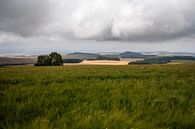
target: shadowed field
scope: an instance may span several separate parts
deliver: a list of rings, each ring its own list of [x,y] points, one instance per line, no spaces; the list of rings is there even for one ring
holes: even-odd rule
[[[31,58],[17,57],[19,58],[14,57],[10,58],[11,57],[0,57],[0,66],[4,66],[15,65],[22,65],[33,64],[37,61],[36,60],[35,58]]]
[[[195,129],[195,64],[172,64],[170,65],[141,65],[119,66],[74,66],[52,67],[33,67],[29,66],[21,67],[8,67],[0,68],[0,128],[3,129],[107,129],[191,129]]]

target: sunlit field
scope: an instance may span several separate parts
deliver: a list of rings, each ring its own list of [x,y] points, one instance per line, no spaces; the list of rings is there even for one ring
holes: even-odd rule
[[[4,67],[0,68],[0,129],[195,129],[195,63],[190,63],[188,64],[151,65],[107,66],[83,66],[85,65],[77,66],[41,67],[26,66],[16,67]]]

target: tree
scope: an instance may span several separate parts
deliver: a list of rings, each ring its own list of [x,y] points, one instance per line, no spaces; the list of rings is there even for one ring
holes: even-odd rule
[[[55,52],[53,52],[49,55],[51,60],[51,65],[55,65],[53,66],[59,65],[63,65],[63,60],[61,55]]]
[[[38,56],[37,60],[37,64],[36,62],[35,66],[58,66],[63,65],[63,60],[61,55],[55,52],[50,53],[52,54],[46,55],[42,55]]]
[[[47,55],[40,55],[39,57],[38,55],[37,62],[35,65],[36,66],[47,66],[51,65],[51,60],[49,56]]]

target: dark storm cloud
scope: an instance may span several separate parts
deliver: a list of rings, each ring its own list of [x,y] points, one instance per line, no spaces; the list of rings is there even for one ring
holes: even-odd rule
[[[9,39],[9,34],[13,40],[14,35],[20,36],[26,38],[26,37],[65,38],[63,39],[71,38],[87,40],[108,40],[131,41],[135,42],[139,41],[143,42],[144,41],[149,42],[173,40],[181,38],[192,37],[195,35],[195,0],[171,0],[167,1],[163,0],[70,0],[0,0],[0,38],[3,38],[4,40]]]
[[[41,26],[45,24],[49,15],[49,2],[48,4],[47,0],[0,0],[0,31],[3,31],[8,33],[12,33],[23,36],[31,36],[37,32]]]

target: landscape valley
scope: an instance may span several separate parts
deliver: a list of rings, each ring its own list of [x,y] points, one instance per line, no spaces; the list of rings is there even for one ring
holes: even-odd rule
[[[181,53],[161,52],[133,52],[127,51],[125,52],[120,52],[122,53],[117,52],[113,52],[95,53],[91,53],[77,52],[66,54],[61,54],[63,59],[64,59],[64,65],[127,65],[133,62],[134,63],[137,61],[143,61],[144,59],[149,60],[147,59],[151,60],[159,58],[164,58],[169,57],[170,59],[169,58],[170,61],[164,63],[167,63],[171,61],[177,61],[177,60],[181,62],[181,60],[185,61],[186,60],[194,61],[195,57],[195,54],[193,53]],[[17,56],[11,55],[12,56],[6,55],[2,55],[4,56],[0,56],[0,66],[29,65],[34,65],[36,62],[36,58],[39,56],[37,55],[27,55],[29,56],[21,55],[15,55]],[[178,58],[173,58],[176,57]]]
[[[195,0],[0,0],[0,129],[195,129]]]

